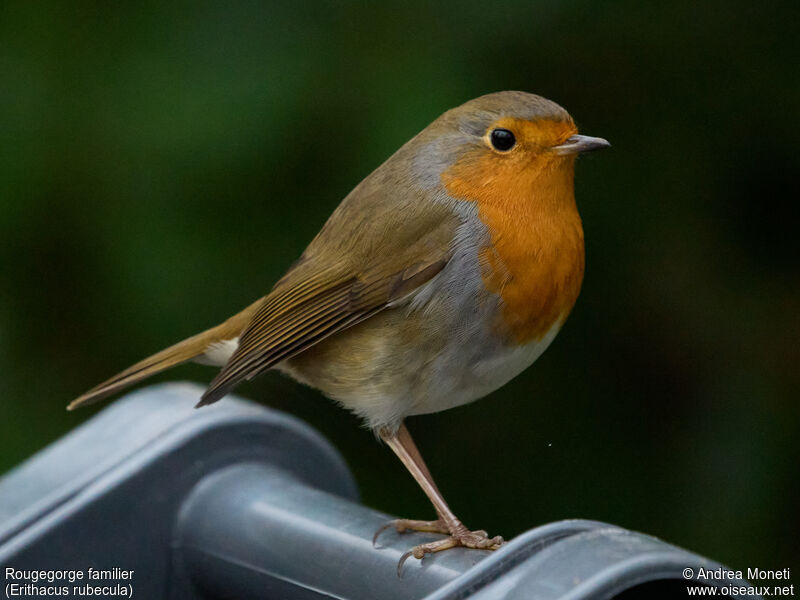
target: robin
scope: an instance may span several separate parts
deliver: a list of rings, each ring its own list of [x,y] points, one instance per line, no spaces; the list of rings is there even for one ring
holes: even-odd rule
[[[584,270],[584,236],[574,197],[574,165],[577,154],[611,146],[605,139],[580,135],[570,115],[556,103],[530,93],[507,91],[482,96],[444,113],[397,151],[347,195],[298,260],[268,294],[224,322],[142,360],[71,402],[70,409],[95,402],[154,374],[189,360],[222,367],[203,395],[197,407],[217,402],[241,382],[273,368],[317,389],[358,415],[397,455],[431,501],[439,518],[433,521],[399,519],[390,523],[400,532],[411,530],[443,533],[448,537],[412,548],[400,561],[456,547],[497,550],[504,538],[466,528],[447,505],[403,422],[407,416],[437,412],[477,400],[505,384],[537,359],[556,336],[578,297]]]

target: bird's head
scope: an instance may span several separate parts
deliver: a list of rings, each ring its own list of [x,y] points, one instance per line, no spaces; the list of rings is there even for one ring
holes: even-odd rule
[[[544,194],[546,188],[563,183],[568,178],[570,190],[575,156],[581,153],[607,148],[611,145],[604,139],[579,134],[576,125],[567,111],[554,102],[533,94],[515,91],[505,91],[482,96],[444,113],[412,142],[416,147],[414,163],[416,174],[431,185],[443,185],[452,196],[475,200],[490,196]]]

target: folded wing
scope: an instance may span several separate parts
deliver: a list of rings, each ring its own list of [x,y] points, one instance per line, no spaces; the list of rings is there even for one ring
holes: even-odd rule
[[[432,210],[426,226],[402,227],[388,230],[367,249],[361,244],[356,244],[360,251],[347,251],[346,240],[350,232],[337,221],[347,216],[336,212],[295,266],[276,285],[242,332],[237,349],[209,386],[198,406],[206,405],[219,400],[243,380],[250,379],[280,362],[300,353],[330,336],[361,322],[408,296],[437,275],[447,264],[457,223],[449,211]],[[340,230],[331,236],[330,227]]]

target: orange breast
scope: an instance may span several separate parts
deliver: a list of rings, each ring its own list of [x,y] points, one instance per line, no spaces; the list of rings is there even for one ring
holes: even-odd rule
[[[584,268],[584,247],[582,226],[574,198],[574,159],[546,155],[533,161],[526,155],[500,157],[484,152],[476,152],[460,159],[441,177],[446,188],[453,197],[478,203],[478,215],[490,232],[490,243],[480,250],[483,280],[487,289],[502,297],[503,305],[495,325],[499,334],[509,337],[520,345],[540,339],[556,324],[564,320],[575,303],[580,290]]]

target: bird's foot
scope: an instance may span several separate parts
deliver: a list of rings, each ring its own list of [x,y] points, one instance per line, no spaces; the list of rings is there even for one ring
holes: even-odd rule
[[[377,531],[373,539],[373,545],[377,540],[378,536],[387,529],[392,527],[400,533],[411,530],[424,532],[441,533],[449,536],[440,540],[418,545],[402,555],[397,566],[398,577],[402,575],[402,567],[409,558],[421,559],[426,555],[458,547],[487,550],[491,551],[499,549],[505,542],[502,536],[489,537],[486,531],[482,530],[471,531],[458,521],[450,525],[441,519],[434,521],[427,521],[403,519],[397,519],[389,523]]]
[[[450,530],[445,522],[441,519],[432,521],[405,519],[396,519],[387,523],[376,531],[373,538],[373,546],[375,546],[378,538],[382,533],[388,529],[393,528],[399,533],[403,533],[407,531],[416,531],[433,533],[450,534]]]
[[[416,546],[402,555],[397,566],[398,577],[402,575],[402,567],[406,560],[411,557],[421,559],[426,555],[458,547],[488,550],[492,551],[500,548],[505,542],[502,536],[489,537],[485,530],[469,531],[462,525],[455,533],[451,533],[449,537],[432,542]]]

